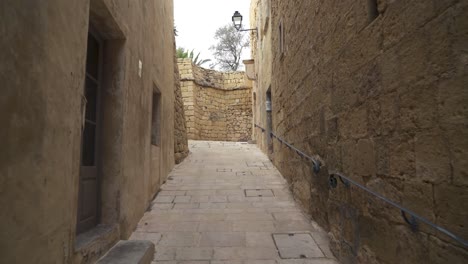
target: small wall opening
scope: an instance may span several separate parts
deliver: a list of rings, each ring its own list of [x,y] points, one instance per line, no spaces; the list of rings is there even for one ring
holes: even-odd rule
[[[281,57],[283,56],[285,52],[285,48],[284,31],[284,26],[282,21],[280,21],[279,26],[279,36],[278,34],[279,41],[278,46],[279,44],[279,52]]]
[[[256,108],[257,103],[256,96],[256,92],[253,92],[253,96],[252,109],[252,116],[253,124],[256,124],[257,122],[257,110],[256,112],[257,106]],[[256,133],[256,128],[252,129],[252,138],[255,139]]]
[[[379,15],[378,6],[377,0],[368,0],[367,8],[368,10],[368,17],[369,23],[376,19]]]
[[[272,117],[272,107],[273,107],[272,103],[271,90],[271,86],[267,89],[266,96],[266,107],[267,125],[266,129],[267,135],[267,139],[268,153],[269,155],[273,154],[273,142],[271,134],[273,132]]]
[[[155,86],[153,90],[152,103],[151,134],[151,144],[156,146],[160,146],[161,128],[161,95],[159,91],[156,86]]]

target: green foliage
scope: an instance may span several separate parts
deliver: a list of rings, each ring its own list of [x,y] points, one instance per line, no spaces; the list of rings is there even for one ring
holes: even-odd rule
[[[177,48],[176,53],[177,58],[190,58],[195,65],[200,66],[201,66],[206,63],[212,61],[209,59],[205,59],[203,60],[199,58],[200,54],[200,51],[194,58],[194,50],[193,48],[190,52],[189,50],[182,47],[178,47],[180,48]]]
[[[189,54],[189,51],[184,49],[185,48],[179,47],[176,50],[176,57],[179,58],[188,58]]]

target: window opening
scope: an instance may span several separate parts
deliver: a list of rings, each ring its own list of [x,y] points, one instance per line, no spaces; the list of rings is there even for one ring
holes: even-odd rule
[[[368,10],[368,16],[369,22],[371,22],[376,19],[379,15],[378,6],[377,0],[368,0],[368,6],[367,4]]]
[[[157,146],[161,145],[160,144],[161,130],[161,95],[159,91],[155,86],[155,91],[153,92],[152,103],[152,113],[151,134],[151,144]]]

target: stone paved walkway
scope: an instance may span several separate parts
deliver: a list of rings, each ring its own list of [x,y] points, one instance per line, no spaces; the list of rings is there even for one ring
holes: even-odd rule
[[[328,247],[328,239],[326,233],[303,215],[290,194],[286,182],[265,155],[254,145],[241,143],[221,142],[189,141],[191,154],[185,161],[174,169],[154,201],[151,210],[145,214],[131,238],[151,240],[156,246],[155,263],[176,264],[289,264],[329,264],[336,263]]]

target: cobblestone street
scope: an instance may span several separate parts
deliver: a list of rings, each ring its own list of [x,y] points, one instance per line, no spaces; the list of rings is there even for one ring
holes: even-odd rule
[[[328,239],[326,233],[305,217],[291,195],[286,182],[264,154],[255,145],[242,143],[195,141],[189,141],[191,153],[186,160],[175,168],[139,224],[131,239],[136,240],[142,239],[152,241],[156,246],[155,263],[175,264],[182,263],[215,264],[248,264],[253,263],[266,264],[275,263],[279,264],[336,263],[328,247]]]

